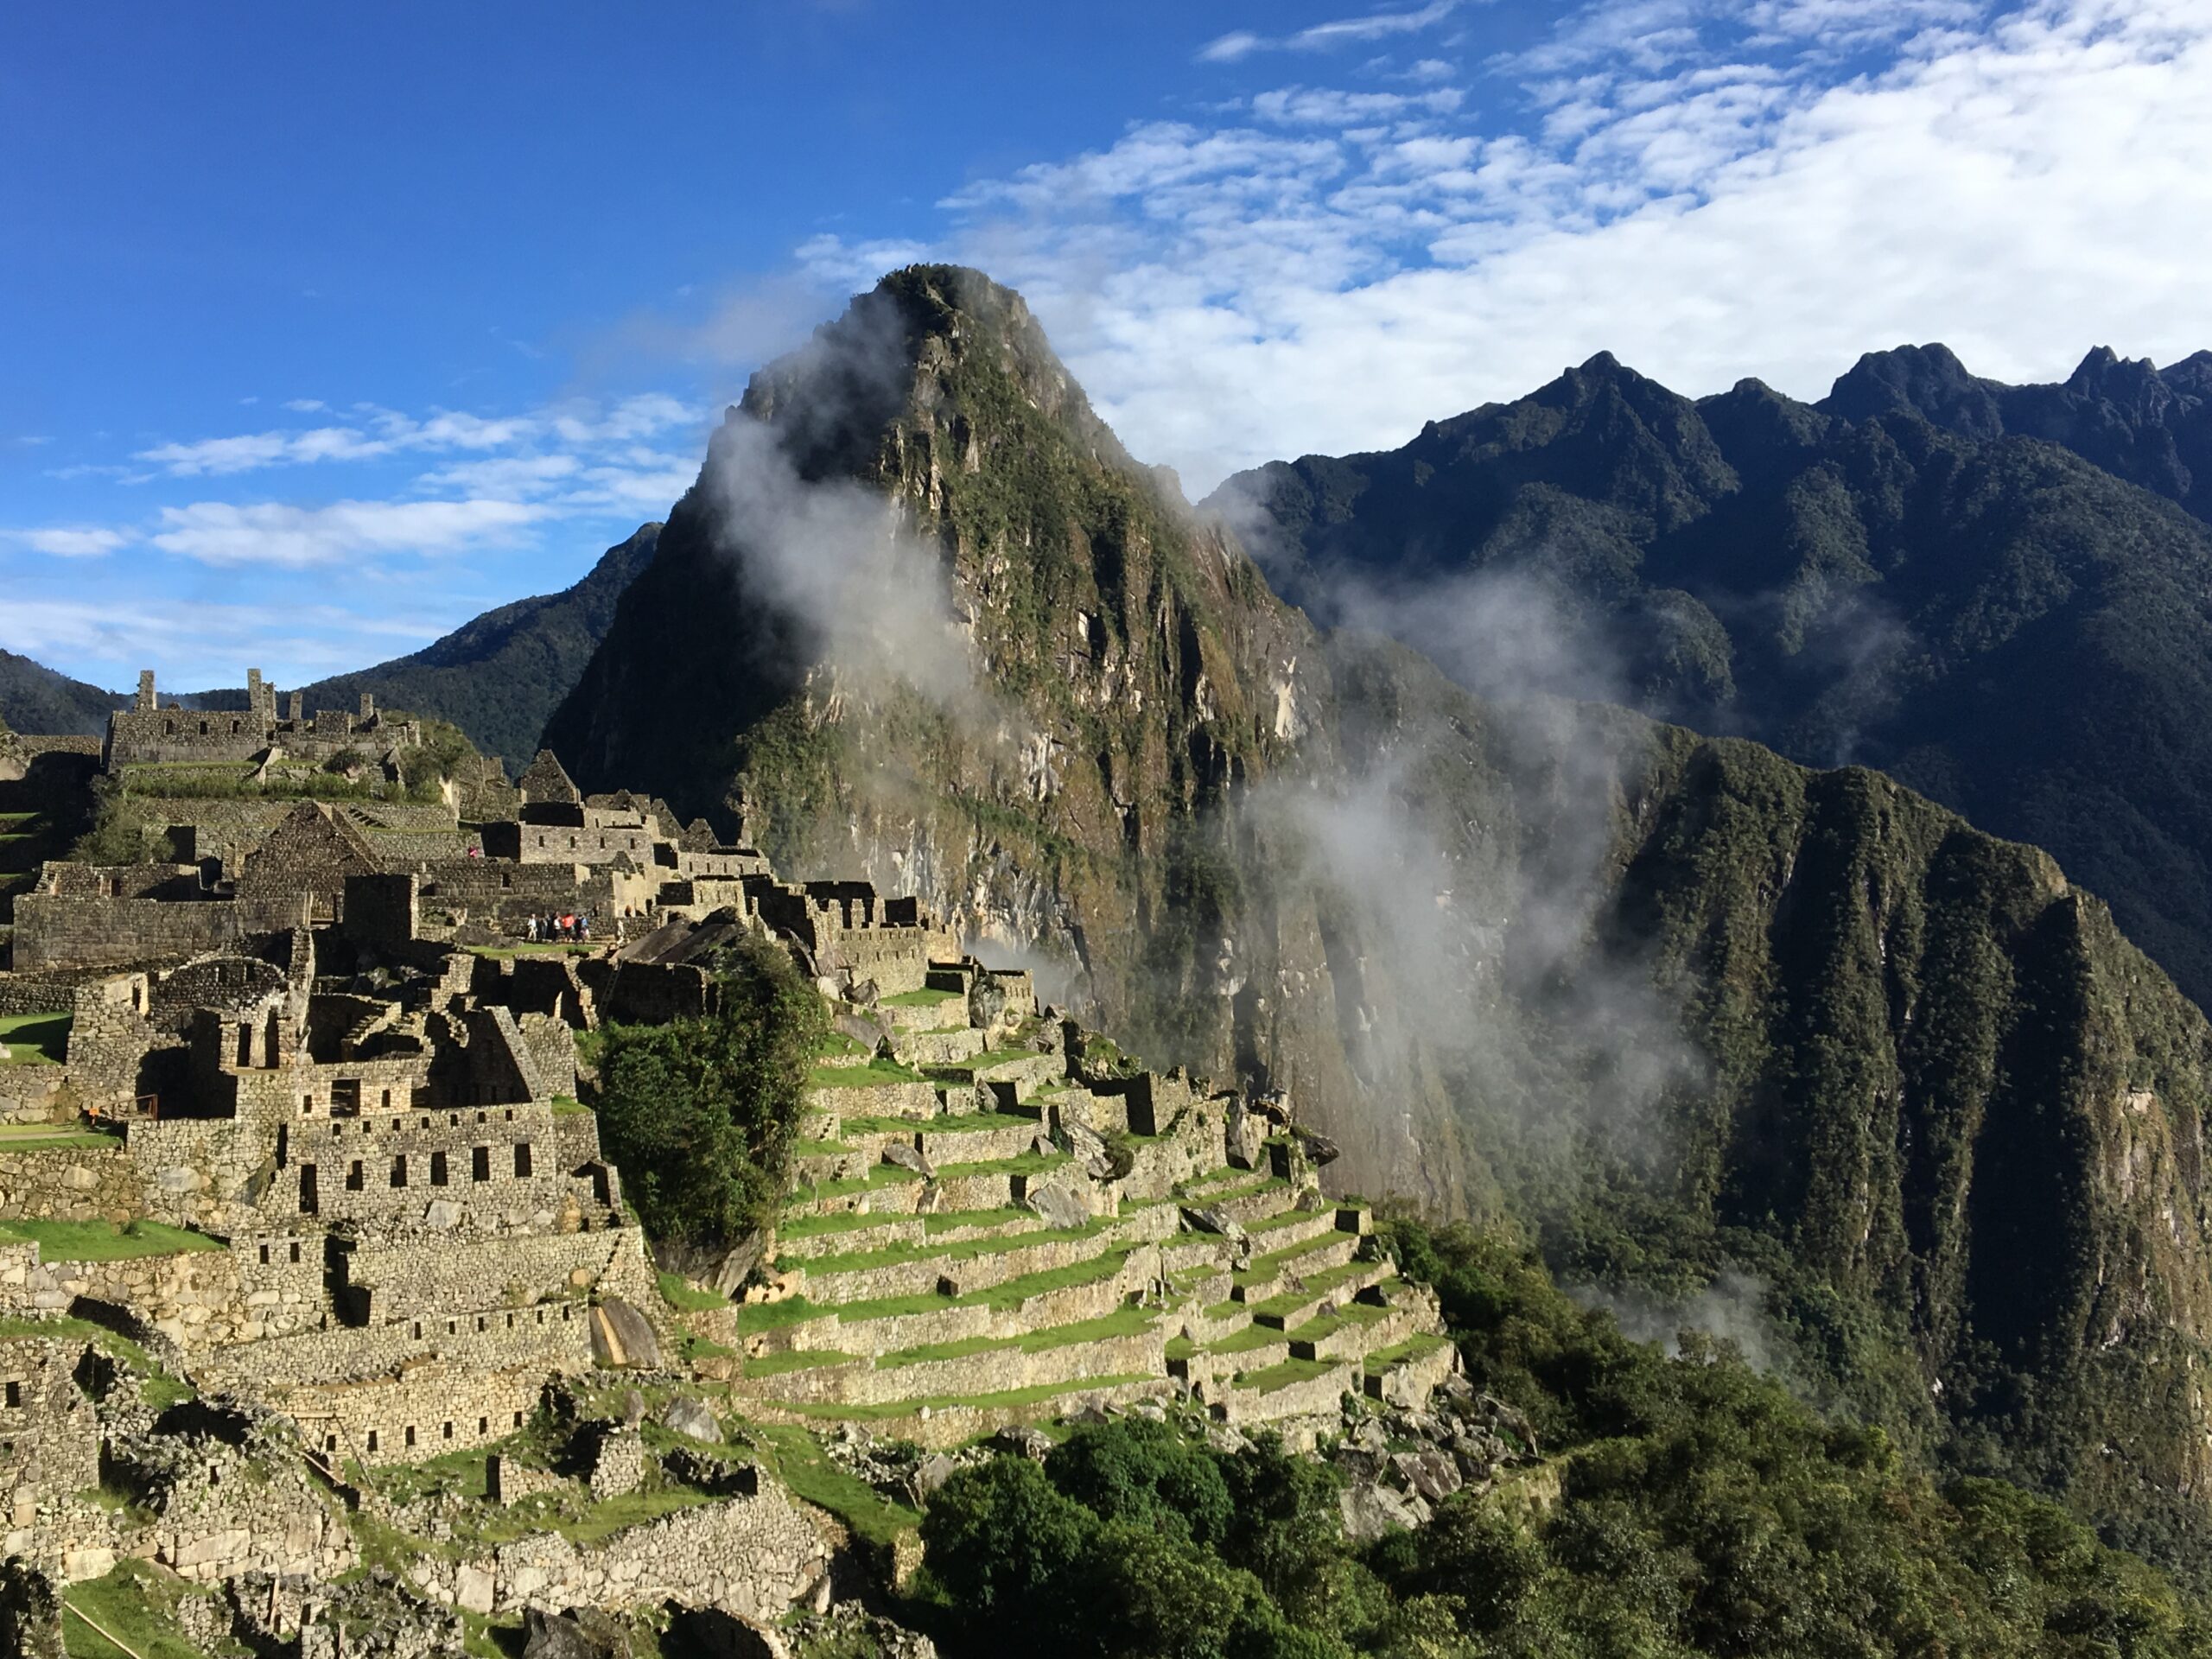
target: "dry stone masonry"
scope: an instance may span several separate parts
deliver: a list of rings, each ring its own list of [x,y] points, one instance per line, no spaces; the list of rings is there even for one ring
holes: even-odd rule
[[[475,791],[507,815],[462,822],[457,808],[231,801],[171,830],[182,863],[106,868],[49,862],[18,904],[0,1012],[52,1017],[61,1052],[0,1067],[0,1465],[9,1570],[61,1587],[142,1556],[221,1593],[194,1605],[201,1636],[319,1651],[369,1598],[435,1652],[456,1614],[518,1621],[676,1604],[761,1625],[831,1596],[830,1527],[724,1436],[723,1421],[878,1435],[942,1449],[1056,1416],[1181,1401],[1219,1426],[1320,1424],[1351,1408],[1421,1412],[1457,1366],[1428,1292],[1398,1277],[1361,1206],[1324,1197],[1318,1173],[1332,1149],[1297,1128],[1286,1106],[1141,1070],[1038,997],[1027,974],[987,969],[916,904],[856,882],[781,883],[760,855],[632,794],[587,797],[543,753],[512,790]],[[779,942],[830,1005],[833,1031],[811,1079],[785,1204],[772,1232],[671,1302],[580,1091],[577,1040],[608,1020],[659,1022],[715,1011],[717,952],[744,937]],[[243,765],[415,747],[420,728],[385,714],[284,714],[255,673],[244,715],[161,709],[149,677],[108,734],[105,766]],[[403,1577],[337,1589],[371,1523],[426,1544]],[[628,1525],[572,1531],[619,1503]]]

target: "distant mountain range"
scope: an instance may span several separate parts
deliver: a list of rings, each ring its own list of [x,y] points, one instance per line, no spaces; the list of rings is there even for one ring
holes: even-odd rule
[[[2064,385],[2008,387],[1973,377],[1940,345],[1866,356],[1819,405],[1798,404],[1752,380],[1701,401],[1684,398],[1602,354],[1525,398],[1434,423],[1397,451],[1274,463],[1229,480],[1210,503],[1233,518],[1277,587],[1322,622],[1376,626],[1429,652],[1466,684],[1495,692],[1525,685],[1615,701],[1708,731],[1746,734],[1807,764],[1876,766],[1997,834],[2043,845],[2110,903],[2125,927],[2202,1003],[2212,1001],[2212,535],[2198,512],[2212,503],[2212,353],[2161,370],[2094,351]]]

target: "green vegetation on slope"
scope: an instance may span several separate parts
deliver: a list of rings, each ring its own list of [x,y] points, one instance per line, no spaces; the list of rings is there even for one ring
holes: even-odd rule
[[[1401,1222],[1394,1235],[1410,1267],[1438,1282],[1473,1381],[1529,1418],[1548,1459],[1535,1478],[1473,1484],[1437,1505],[1433,1522],[1358,1548],[1344,1538],[1335,1471],[1273,1445],[1230,1455],[1142,1419],[1080,1429],[1039,1465],[1011,1454],[958,1472],[932,1499],[921,1524],[926,1552],[919,1611],[952,1656],[1026,1645],[1083,1656],[1236,1656],[1610,1658],[1875,1659],[1879,1656],[2180,1657],[2212,1641],[2205,1609],[2153,1568],[2106,1547],[2056,1506],[1990,1480],[1934,1481],[1875,1429],[1818,1417],[1727,1348],[1692,1336],[1672,1360],[1560,1295],[1538,1263],[1490,1236]]]

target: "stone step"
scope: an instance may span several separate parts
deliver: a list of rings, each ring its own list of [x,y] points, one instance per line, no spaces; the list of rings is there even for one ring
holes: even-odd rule
[[[966,1253],[921,1251],[883,1260],[829,1258],[826,1263],[808,1263],[800,1293],[822,1306],[931,1294],[958,1296],[990,1288],[1008,1280],[1070,1267],[1125,1245],[1153,1242],[1160,1234],[1159,1211],[1150,1211],[1095,1224],[1075,1237],[1049,1233],[1031,1241],[1025,1236],[1001,1242],[1003,1248],[966,1248]]]
[[[1281,1251],[1255,1255],[1249,1269],[1236,1275],[1230,1299],[1249,1305],[1264,1302],[1297,1286],[1294,1283],[1349,1263],[1360,1245],[1358,1237],[1331,1230]]]
[[[911,1001],[895,997],[879,1001],[873,1011],[880,1017],[888,1020],[897,1033],[944,1032],[968,1028],[969,1020],[968,1001],[963,994],[944,995],[926,991],[912,995],[925,1000]]]
[[[1332,1313],[1325,1313],[1287,1332],[1289,1357],[1302,1359],[1363,1359],[1369,1353],[1387,1348],[1420,1332],[1428,1325],[1427,1310],[1414,1304],[1386,1305],[1357,1300]]]
[[[976,1338],[899,1355],[823,1365],[780,1369],[743,1382],[764,1397],[791,1404],[874,1407],[906,1402],[969,1397],[1007,1391],[1075,1383],[1087,1378],[1116,1376],[1165,1376],[1164,1337],[1155,1326],[1109,1336],[1086,1337],[1087,1325],[1043,1328],[1011,1338]],[[885,1363],[887,1357],[904,1363]]]
[[[894,1039],[894,1051],[902,1063],[919,1069],[957,1065],[971,1059],[983,1052],[985,1035],[982,1031],[965,1027],[944,1031],[902,1031]]]
[[[1288,1360],[1275,1367],[1240,1376],[1221,1395],[1217,1409],[1230,1424],[1263,1422],[1337,1410],[1343,1394],[1360,1392],[1363,1382],[1358,1365]]]
[[[1331,1306],[1345,1301],[1392,1274],[1388,1262],[1353,1262],[1308,1279],[1305,1291],[1285,1291],[1270,1300],[1251,1305],[1254,1323],[1286,1332],[1305,1323]]]
[[[1268,1254],[1281,1251],[1337,1232],[1351,1230],[1341,1226],[1340,1213],[1333,1205],[1313,1211],[1287,1211],[1246,1225],[1255,1251]]]

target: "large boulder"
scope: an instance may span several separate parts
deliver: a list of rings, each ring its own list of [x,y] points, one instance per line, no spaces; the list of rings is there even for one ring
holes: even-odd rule
[[[1258,1168],[1265,1156],[1265,1145],[1269,1124],[1256,1113],[1248,1110],[1242,1101],[1233,1102],[1228,1112],[1225,1154],[1228,1163],[1236,1167],[1249,1170]]]
[[[721,1437],[720,1426],[711,1410],[701,1401],[689,1395],[678,1395],[670,1401],[662,1414],[661,1421],[671,1431],[693,1440],[709,1444],[720,1443]]]
[[[572,1608],[560,1615],[536,1607],[525,1608],[524,1659],[632,1659],[632,1649],[626,1633],[611,1618],[596,1610]]]
[[[1217,1206],[1185,1207],[1181,1213],[1185,1223],[1195,1230],[1220,1236],[1233,1241],[1242,1241],[1247,1236],[1245,1230],[1237,1221]]]
[[[1076,1229],[1088,1224],[1091,1218],[1089,1205],[1081,1195],[1064,1185],[1052,1185],[1031,1192],[1025,1201],[1051,1228],[1060,1230]]]
[[[1370,1543],[1393,1530],[1414,1529],[1431,1517],[1428,1505],[1421,1497],[1404,1496],[1373,1482],[1357,1482],[1344,1486],[1338,1495],[1346,1537],[1356,1544]]]
[[[592,1308],[589,1327],[594,1357],[601,1365],[657,1369],[664,1363],[658,1332],[639,1311],[620,1298],[608,1296]]]
[[[927,1179],[933,1180],[936,1173],[933,1164],[918,1147],[902,1143],[893,1142],[885,1146],[882,1152],[882,1160],[908,1169]]]

